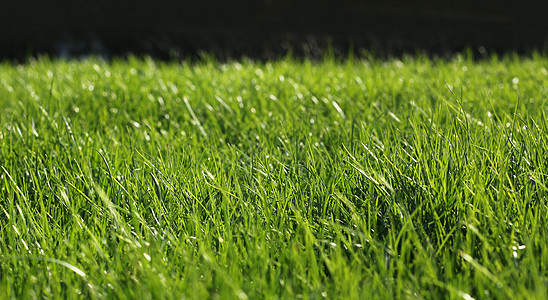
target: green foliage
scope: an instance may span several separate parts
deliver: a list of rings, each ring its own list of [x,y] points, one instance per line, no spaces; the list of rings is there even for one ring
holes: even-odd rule
[[[548,95],[548,58],[536,55],[530,58],[507,57],[477,62],[459,56],[450,61],[408,56],[401,61],[355,60],[340,62],[331,57],[319,62],[288,59],[264,63],[248,61],[221,63],[210,60],[199,63],[167,63],[135,58],[109,62],[91,58],[80,61],[37,59],[22,65],[0,64],[0,298],[137,298],[141,299],[182,298],[303,298],[307,299],[476,298],[548,298],[548,120],[546,114]]]

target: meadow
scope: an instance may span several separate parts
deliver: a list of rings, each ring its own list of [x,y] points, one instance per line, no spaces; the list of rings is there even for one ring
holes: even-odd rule
[[[468,54],[448,59],[430,59],[419,55],[383,60],[370,57],[342,60],[330,56],[318,61],[290,58],[267,62],[247,60],[220,62],[206,58],[200,61],[164,62],[148,58],[59,60],[46,58],[31,59],[23,64],[0,62],[0,298],[185,299],[217,298],[222,299],[548,299],[548,57],[539,54],[473,60]]]

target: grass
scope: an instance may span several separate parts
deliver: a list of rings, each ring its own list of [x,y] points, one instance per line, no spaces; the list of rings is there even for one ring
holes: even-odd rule
[[[329,57],[321,61],[287,59],[263,63],[254,61],[178,63],[132,58],[108,62],[92,58],[76,61],[38,59],[19,65],[0,63],[0,298],[184,298],[293,299],[444,298],[457,299],[548,299],[548,57],[534,54],[529,57],[508,56],[475,62],[463,55],[450,60],[433,60],[418,56],[384,61],[372,59],[341,61]]]

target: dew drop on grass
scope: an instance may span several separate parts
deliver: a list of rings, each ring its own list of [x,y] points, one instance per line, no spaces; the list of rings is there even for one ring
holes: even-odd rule
[[[462,296],[464,300],[475,300],[473,297],[466,293],[463,293]]]
[[[242,300],[248,299],[247,293],[246,295],[241,289],[238,293],[238,298]]]
[[[149,254],[145,253],[143,253],[143,257],[144,256],[146,260],[150,262],[151,260],[151,258]]]

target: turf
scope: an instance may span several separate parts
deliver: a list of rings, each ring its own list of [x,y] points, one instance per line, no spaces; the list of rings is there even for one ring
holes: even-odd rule
[[[184,298],[385,299],[398,298],[455,299],[548,298],[548,58],[542,55],[493,57],[477,62],[463,54],[448,60],[409,57],[389,60],[361,59],[309,61],[288,58],[270,62],[238,61],[223,63],[208,59],[198,62],[161,62],[145,58],[105,61],[95,58],[65,61],[40,58],[23,64],[1,63],[0,73],[0,298]]]

